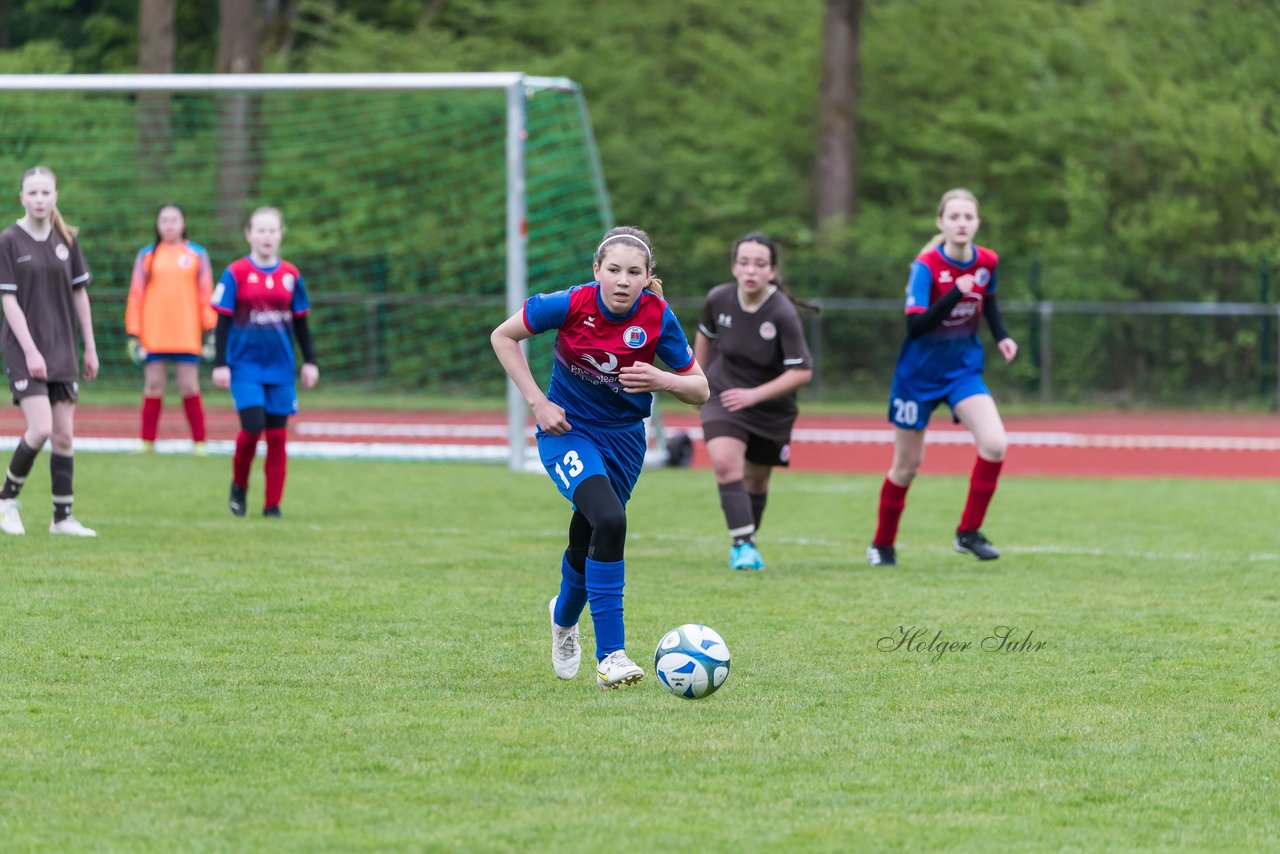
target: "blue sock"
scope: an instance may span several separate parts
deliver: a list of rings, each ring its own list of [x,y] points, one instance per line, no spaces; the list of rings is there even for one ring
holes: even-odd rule
[[[625,631],[623,617],[623,591],[625,584],[624,561],[600,562],[588,558],[586,562],[586,589],[589,600],[596,639],[597,662],[612,652],[625,648]]]
[[[559,594],[556,602],[554,619],[557,625],[566,628],[576,625],[587,602],[586,577],[574,570],[568,561],[567,554],[562,557],[562,576]]]

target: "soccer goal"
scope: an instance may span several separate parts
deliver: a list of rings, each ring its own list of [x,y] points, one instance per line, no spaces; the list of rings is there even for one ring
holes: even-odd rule
[[[0,75],[0,173],[15,186],[26,167],[46,164],[59,176],[60,204],[68,220],[81,228],[83,246],[95,274],[95,320],[104,384],[135,388],[140,378],[124,357],[123,310],[134,252],[151,240],[158,205],[174,201],[186,211],[189,238],[207,247],[216,272],[247,251],[242,234],[247,213],[263,204],[280,208],[287,224],[283,255],[301,268],[315,309],[312,323],[326,388],[381,394],[403,393],[494,412],[506,403],[507,461],[515,468],[526,464],[528,410],[492,355],[488,332],[532,293],[589,280],[592,248],[613,217],[582,91],[573,81],[511,73],[454,74]],[[550,370],[550,341],[534,340],[529,353],[536,377],[545,378]]]

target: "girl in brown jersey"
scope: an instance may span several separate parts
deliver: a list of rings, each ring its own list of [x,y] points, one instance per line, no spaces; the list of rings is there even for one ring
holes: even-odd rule
[[[19,512],[17,497],[45,441],[51,440],[50,466],[53,506],[50,534],[92,537],[97,534],[72,517],[73,449],[73,425],[80,376],[73,323],[78,322],[83,345],[83,378],[94,380],[99,366],[86,287],[91,277],[76,238],[76,230],[67,226],[57,209],[56,178],[50,170],[39,165],[27,171],[22,178],[20,197],[26,215],[0,234],[0,306],[4,312],[0,342],[13,401],[22,408],[27,427],[11,459],[0,493],[0,530],[13,536],[26,533]]]
[[[754,542],[765,507],[772,468],[789,465],[791,429],[797,414],[796,391],[812,380],[812,363],[795,302],[780,281],[777,246],[761,233],[750,233],[735,242],[730,260],[734,281],[717,286],[708,293],[695,340],[695,359],[706,368],[712,399],[700,410],[704,439],[714,469],[722,508],[732,541],[728,564],[734,570],[764,570],[765,564]]]

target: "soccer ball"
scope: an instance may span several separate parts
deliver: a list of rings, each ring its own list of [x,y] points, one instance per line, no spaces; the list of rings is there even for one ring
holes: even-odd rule
[[[677,696],[689,699],[698,699],[709,695],[717,690],[727,678],[730,664],[730,653],[723,639],[715,630],[701,624],[685,624],[667,632],[658,644],[655,654],[655,670],[661,684]]]

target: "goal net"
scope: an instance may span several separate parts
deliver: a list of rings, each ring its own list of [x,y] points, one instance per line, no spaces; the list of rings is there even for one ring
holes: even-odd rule
[[[387,395],[415,396],[425,408],[472,408],[497,420],[499,458],[518,465],[527,444],[526,406],[510,389],[489,344],[489,332],[529,294],[589,280],[591,253],[612,217],[582,92],[571,80],[502,74],[0,76],[0,173],[13,183],[33,164],[49,166],[59,177],[60,209],[81,231],[82,246],[96,278],[92,293],[103,387],[140,390],[141,371],[127,361],[123,316],[134,253],[153,239],[155,214],[162,203],[178,203],[186,212],[188,237],[208,248],[215,275],[248,250],[242,233],[247,214],[259,205],[280,208],[287,228],[281,255],[300,267],[313,304],[312,326],[325,389],[385,401]],[[530,364],[542,383],[550,371],[550,335],[530,342]],[[92,421],[82,421],[77,432],[92,432]]]

